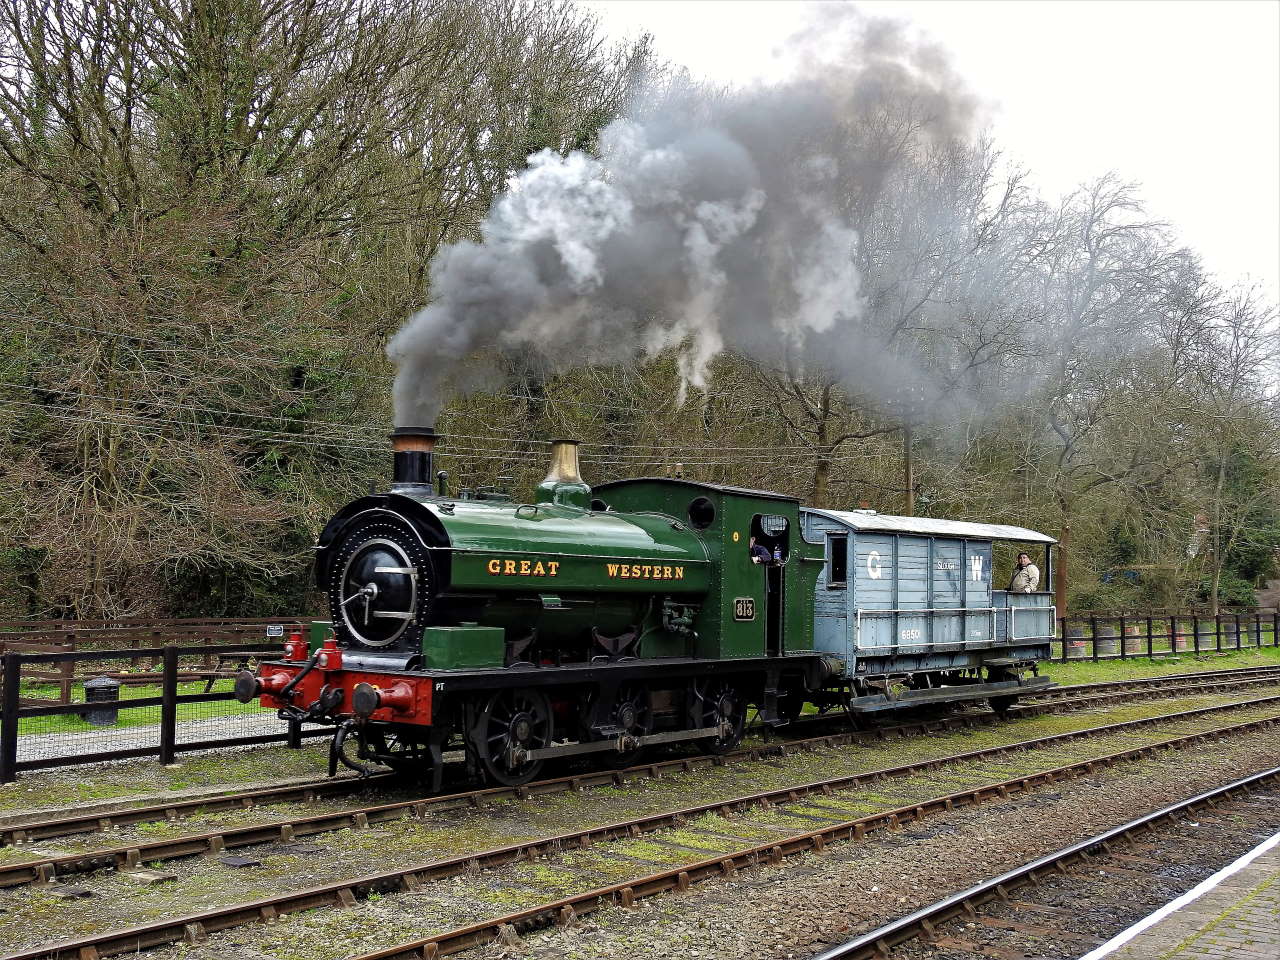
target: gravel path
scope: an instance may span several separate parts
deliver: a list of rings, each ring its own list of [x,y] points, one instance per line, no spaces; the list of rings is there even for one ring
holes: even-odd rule
[[[142,724],[116,728],[106,727],[80,732],[63,732],[23,735],[18,738],[18,762],[24,762],[108,751],[160,746],[160,728],[159,724]],[[252,713],[236,714],[177,723],[176,742],[180,744],[205,740],[279,733],[285,733],[285,724],[272,712],[256,711]]]

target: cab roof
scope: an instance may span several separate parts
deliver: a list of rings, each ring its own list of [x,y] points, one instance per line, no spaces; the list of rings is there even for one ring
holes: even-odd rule
[[[856,531],[916,534],[920,535],[1050,544],[1057,543],[1056,539],[1033,530],[1012,525],[972,522],[910,516],[899,516],[880,514],[873,511],[839,511],[805,507],[803,511],[835,520]]]
[[[680,478],[658,477],[643,477],[612,481],[593,486],[593,491],[603,491],[638,483],[659,483],[677,485],[697,489],[713,491],[717,493],[783,501],[793,503],[800,503],[800,498],[772,491],[764,491],[732,486],[697,482]]]

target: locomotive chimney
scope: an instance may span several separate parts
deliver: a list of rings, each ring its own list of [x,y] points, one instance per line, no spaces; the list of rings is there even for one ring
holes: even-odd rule
[[[552,442],[550,470],[543,481],[538,484],[535,493],[535,501],[540,503],[547,502],[589,509],[592,489],[583,480],[580,472],[578,452],[579,442],[572,440],[557,440]]]
[[[392,491],[402,493],[414,492],[429,495],[434,492],[432,482],[432,466],[433,452],[437,437],[433,427],[396,427],[391,434],[394,458]]]

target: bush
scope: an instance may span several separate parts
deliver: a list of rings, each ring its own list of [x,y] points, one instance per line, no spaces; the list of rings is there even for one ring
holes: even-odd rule
[[[1230,570],[1223,570],[1219,584],[1219,606],[1238,607],[1257,607],[1257,597],[1253,584]],[[1200,583],[1197,597],[1203,602],[1207,603],[1211,600],[1212,580],[1206,576]]]

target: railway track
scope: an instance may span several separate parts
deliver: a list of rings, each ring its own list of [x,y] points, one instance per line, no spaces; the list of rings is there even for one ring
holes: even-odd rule
[[[895,947],[917,940],[914,957],[955,952],[992,955],[1002,953],[1001,934],[1039,934],[1050,943],[1065,941],[1067,955],[1075,956],[1106,940],[1095,927],[1091,936],[1062,929],[1062,922],[1073,912],[1045,901],[1064,898],[1045,896],[1044,882],[1050,875],[1087,873],[1113,877],[1113,898],[1132,902],[1144,882],[1153,885],[1152,870],[1169,865],[1168,846],[1203,846],[1202,836],[1189,843],[1175,835],[1180,822],[1206,807],[1221,813],[1225,803],[1237,814],[1254,805],[1257,813],[1270,808],[1275,797],[1255,798],[1254,793],[1280,783],[1279,766],[1193,796],[1033,860],[913,912],[818,954],[813,960],[884,960]],[[1246,836],[1245,850],[1257,840],[1238,824],[1228,834],[1238,843]],[[946,926],[959,918],[979,933],[950,931]],[[1045,920],[1056,927],[1028,923],[1028,918]],[[1153,840],[1163,840],[1162,850]]]
[[[150,864],[274,842],[291,842],[301,838],[349,828],[363,829],[381,823],[424,818],[433,813],[481,806],[487,802],[512,798],[509,790],[498,788],[429,797],[218,830],[22,862],[0,864],[0,888],[33,883],[50,883],[77,874],[106,870],[138,868],[143,862]],[[1243,710],[1274,706],[1280,711],[1280,695],[1209,707],[1094,727],[875,770],[774,792],[782,796],[799,791],[804,796],[817,790],[828,792],[964,763],[1049,747],[1078,740],[1141,730],[1153,726],[1172,726],[1183,722]],[[587,789],[584,778],[570,778],[569,789]],[[654,829],[668,820],[669,815],[662,814],[650,819]],[[690,816],[687,809],[672,816]]]
[[[806,737],[793,734],[843,721],[832,715],[808,716],[787,726],[769,742],[745,747],[720,756],[700,755],[674,758],[618,770],[585,772],[533,782],[523,786],[473,790],[431,798],[432,802],[462,805],[580,790],[587,787],[613,785],[641,777],[658,778],[669,772],[686,772],[699,767],[754,760],[798,750],[808,750],[941,732],[1001,721],[990,712],[969,712],[867,729]],[[133,825],[178,820],[194,815],[233,810],[251,810],[275,804],[307,803],[397,784],[396,775],[384,774],[369,778],[343,777],[204,797],[0,825],[0,848],[62,837],[107,831]],[[1009,717],[1024,718],[1133,700],[1164,699],[1185,695],[1221,692],[1280,682],[1280,666],[1183,674],[1055,688],[1011,708]],[[351,814],[375,811],[383,805],[352,809]]]
[[[761,862],[770,862],[838,840],[855,840],[956,807],[1021,793],[1117,763],[1202,743],[1208,738],[1237,736],[1280,723],[1280,697],[1269,697],[1250,705],[1266,716],[1037,769],[1010,779],[982,782],[944,795],[921,797],[910,804],[851,819],[840,815],[839,806],[823,806],[844,790],[924,771],[946,769],[1019,752],[1048,750],[1080,739],[1126,736],[1154,722],[1185,723],[1225,712],[1229,707],[1185,712],[1181,715],[1116,724],[860,774],[782,788],[408,866],[243,903],[10,954],[6,960],[102,956],[144,949],[185,939],[196,941],[213,932],[323,906],[351,906],[370,895],[415,890],[435,880],[512,864],[573,849],[613,843],[680,827],[707,817],[735,817],[747,810],[782,810],[800,805],[792,816],[825,823],[820,828],[798,832],[789,828],[765,841],[696,860],[653,874],[647,874],[370,955],[379,958],[438,955],[553,922],[563,922],[612,902],[623,904]],[[730,837],[742,829],[733,819],[716,836]]]

